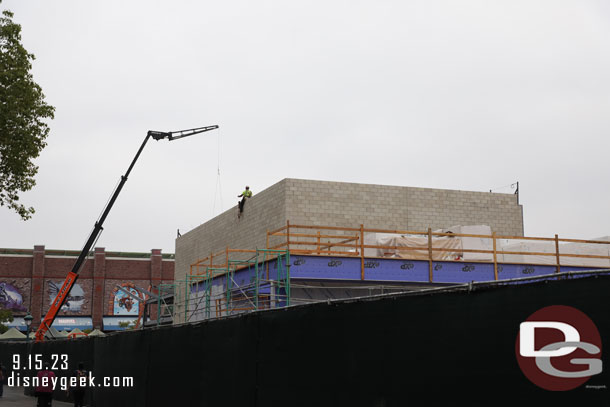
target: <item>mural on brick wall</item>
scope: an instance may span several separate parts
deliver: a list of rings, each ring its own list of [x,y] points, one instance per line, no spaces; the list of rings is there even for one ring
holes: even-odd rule
[[[83,285],[76,283],[72,288],[65,302],[59,311],[64,314],[90,314],[90,309],[89,304],[90,298],[86,294]],[[48,304],[51,304],[56,297],[64,281],[54,281],[48,280],[47,282]]]
[[[126,293],[115,286],[112,292],[111,307],[112,305],[112,315],[132,315],[136,316],[139,315],[140,307],[144,305],[142,301],[139,301],[130,296]],[[121,289],[128,291],[136,297],[140,297],[139,293],[135,288],[135,284],[130,282],[120,283]]]
[[[25,312],[29,307],[30,282],[26,279],[14,279],[12,280],[8,280],[0,281],[0,307],[2,308],[11,310],[15,312]]]

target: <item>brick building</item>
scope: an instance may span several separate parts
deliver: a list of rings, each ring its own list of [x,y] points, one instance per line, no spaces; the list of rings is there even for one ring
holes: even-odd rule
[[[239,220],[234,207],[176,239],[176,280],[183,280],[188,272],[191,264],[226,247],[246,249],[266,248],[266,231],[283,227],[288,220],[292,224],[319,225],[345,227],[358,227],[361,223],[370,228],[412,230],[421,230],[446,228],[457,225],[489,225],[492,231],[502,235],[523,236],[523,213],[517,195],[494,193],[335,182],[294,179],[285,179],[262,191],[254,191],[254,196],[248,200],[244,214]]]
[[[163,282],[172,282],[174,277],[174,254],[162,254],[160,250],[154,249],[149,253],[125,253],[107,252],[102,248],[96,248],[93,256],[84,265],[77,281],[53,326],[59,330],[75,328],[99,328],[107,331],[120,329],[118,323],[122,321],[134,321],[145,301],[138,302],[117,288],[117,285],[137,295],[136,287],[148,290]],[[34,318],[32,326],[37,327],[78,256],[80,252],[72,251],[46,250],[44,246],[35,246],[33,250],[0,249],[0,307],[11,309],[16,317],[12,325],[24,330],[23,316],[29,311]]]

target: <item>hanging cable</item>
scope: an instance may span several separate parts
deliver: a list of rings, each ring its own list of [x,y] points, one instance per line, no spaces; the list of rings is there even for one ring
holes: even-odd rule
[[[220,132],[218,135],[218,153],[217,166],[218,182],[217,180],[218,188],[218,193],[219,197],[220,207],[219,213],[222,213],[223,209],[222,193],[221,184],[220,168],[221,150],[221,143]]]
[[[218,139],[217,144],[218,148],[217,155],[217,177],[214,196],[213,209],[212,217],[215,217],[216,211],[215,212],[217,198],[218,196],[220,203],[220,208],[219,213],[222,213],[223,207],[222,197],[221,182],[220,166],[221,150],[221,146],[220,144],[221,140],[220,135],[220,131],[216,134],[218,134]]]

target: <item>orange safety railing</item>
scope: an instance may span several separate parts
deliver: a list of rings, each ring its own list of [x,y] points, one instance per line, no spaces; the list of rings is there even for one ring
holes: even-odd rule
[[[610,241],[602,241],[559,238],[557,234],[553,237],[504,236],[494,233],[487,235],[433,232],[429,227],[427,231],[393,230],[374,228],[365,228],[362,224],[357,227],[350,227],[307,225],[294,225],[287,221],[286,225],[272,231],[267,231],[266,242],[267,249],[287,249],[291,254],[323,256],[356,257],[361,259],[361,279],[364,279],[365,262],[365,249],[376,249],[377,253],[366,258],[385,257],[400,257],[407,259],[427,260],[429,264],[429,280],[433,281],[433,262],[438,260],[449,261],[494,263],[494,278],[498,280],[498,264],[514,264],[551,265],[556,267],[556,272],[560,272],[562,266],[578,265],[574,259],[595,259],[601,264],[607,262],[610,269]],[[209,255],[191,265],[190,275],[204,275],[207,269],[220,268],[227,268],[234,253],[255,253],[255,250],[239,250],[226,247],[224,251]],[[420,237],[420,244],[395,246],[364,243],[366,233],[379,233]],[[444,238],[472,238],[485,240],[489,249],[473,249],[449,247],[435,247],[435,239]],[[526,240],[547,243],[546,251],[501,250],[498,246],[507,246],[511,241],[515,244],[521,244]],[[603,247],[606,254],[588,254],[568,252],[562,251],[560,246],[567,243],[581,244],[584,248]],[[482,260],[464,260],[464,253],[475,253],[487,255],[488,259]],[[520,261],[514,256],[525,256]],[[592,267],[601,268],[606,266],[597,265]]]
[[[205,273],[210,273],[210,270],[214,270],[223,269],[228,270],[230,260],[232,260],[231,254],[238,253],[255,254],[257,250],[239,249],[230,249],[227,247],[222,252],[212,253],[206,257],[198,260],[190,266],[190,275],[195,275],[202,276],[207,274]],[[218,274],[217,270],[213,276],[219,275],[224,273]]]

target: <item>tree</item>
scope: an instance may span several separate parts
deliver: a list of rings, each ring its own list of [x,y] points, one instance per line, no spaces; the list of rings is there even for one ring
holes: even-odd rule
[[[3,323],[8,322],[12,322],[14,318],[13,319],[12,311],[5,309],[0,309],[0,335],[8,330],[8,327]]]
[[[44,120],[54,118],[54,108],[46,103],[41,87],[34,82],[31,72],[31,62],[36,58],[21,45],[21,26],[12,21],[13,13],[9,11],[3,11],[0,20],[0,206],[5,206],[17,212],[24,221],[32,217],[35,208],[27,208],[19,202],[19,193],[32,189],[36,182],[34,178],[39,168],[32,162],[46,145],[45,141],[50,129]]]
[[[123,328],[126,330],[134,330],[137,321],[135,320],[133,321],[119,321],[119,327]]]

